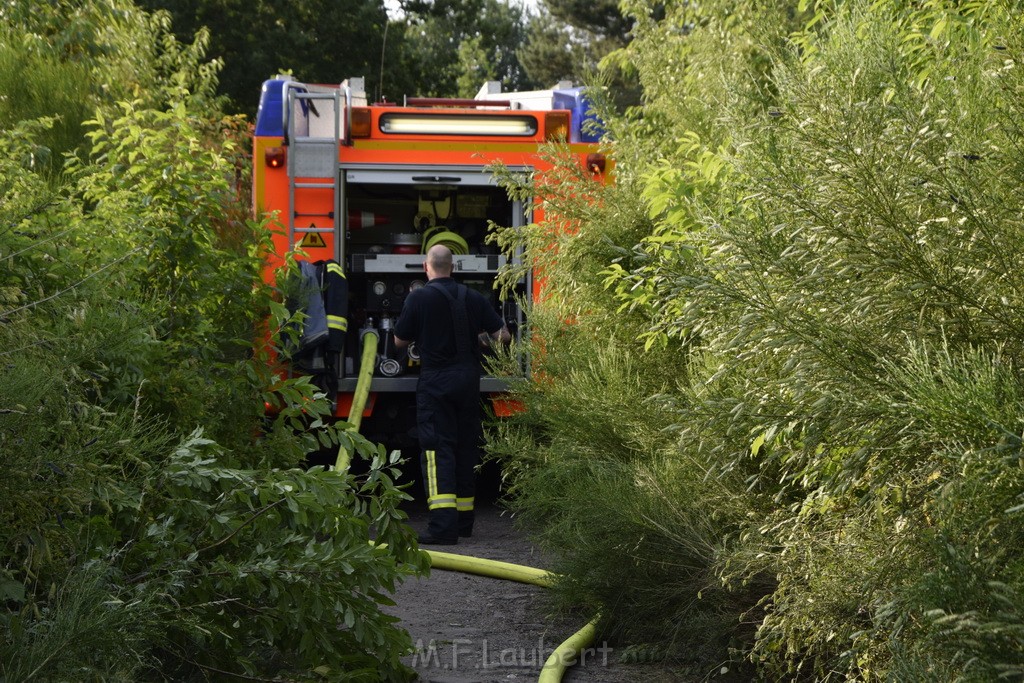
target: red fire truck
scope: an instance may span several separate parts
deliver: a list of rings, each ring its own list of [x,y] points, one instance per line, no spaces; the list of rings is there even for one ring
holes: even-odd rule
[[[362,332],[374,328],[379,338],[362,425],[366,437],[398,447],[415,442],[416,357],[396,352],[389,332],[409,292],[424,284],[423,254],[433,243],[447,244],[455,255],[454,278],[486,294],[519,340],[528,332],[527,318],[521,304],[535,298],[537,284],[529,273],[518,282],[516,296],[501,301],[493,283],[509,258],[523,263],[528,254],[502,254],[486,240],[489,222],[514,228],[543,218],[532,214],[532,203],[512,198],[495,180],[492,163],[518,175],[544,169],[538,151],[546,141],[563,141],[587,168],[604,168],[587,120],[587,105],[583,90],[565,83],[546,91],[501,93],[499,83],[487,83],[473,100],[409,98],[402,104],[368,102],[361,77],[333,85],[310,85],[280,75],[264,83],[255,129],[254,150],[254,198],[256,214],[275,214],[274,252],[267,264],[268,277],[281,264],[285,253],[299,248],[310,262],[330,263],[343,274],[347,291],[347,312],[334,318],[335,328],[346,328],[342,349],[332,370],[338,393],[336,415],[347,418],[365,354],[360,353]],[[480,390],[495,401],[500,414],[507,378],[485,376]],[[528,363],[523,359],[520,374],[528,373]]]

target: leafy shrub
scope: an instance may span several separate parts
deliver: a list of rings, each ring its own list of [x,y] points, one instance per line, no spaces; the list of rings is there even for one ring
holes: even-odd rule
[[[397,463],[342,423],[330,421],[328,403],[305,378],[289,378],[276,361],[289,317],[258,277],[267,232],[238,206],[241,154],[233,144],[244,131],[237,121],[205,118],[210,102],[201,98],[212,72],[186,73],[197,53],[181,48],[136,11],[124,9],[110,28],[115,43],[141,30],[138,57],[153,74],[184,70],[162,91],[176,106],[158,109],[141,101],[114,106],[100,99],[82,155],[70,160],[62,177],[41,175],[49,120],[16,122],[0,134],[0,467],[7,473],[0,481],[0,664],[5,680],[183,680],[252,675],[328,680],[405,680],[409,673],[398,659],[410,647],[409,636],[378,610],[397,580],[427,568],[397,505],[407,496],[393,485]],[[320,447],[344,448],[370,461],[366,475],[293,469],[308,451]],[[83,4],[70,23],[114,9],[118,3]],[[25,8],[15,2],[3,19],[20,16]],[[387,550],[370,546],[370,535],[387,543]],[[279,408],[273,416],[264,413],[266,401]]]
[[[660,655],[718,668],[739,636],[733,624],[737,612],[752,608],[760,594],[724,592],[714,570],[726,534],[746,513],[725,484],[708,478],[701,464],[683,460],[671,429],[677,418],[668,398],[690,373],[688,358],[677,349],[658,344],[648,348],[635,338],[643,332],[648,309],[640,305],[626,311],[603,286],[607,264],[632,257],[622,245],[640,237],[647,225],[628,180],[602,187],[554,149],[552,171],[537,175],[532,186],[512,189],[528,196],[542,188],[557,189],[555,197],[544,195],[545,222],[498,233],[505,249],[524,245],[535,258],[533,264],[545,277],[542,298],[531,311],[533,381],[516,388],[526,411],[496,425],[496,436],[488,446],[489,456],[503,460],[511,500],[519,519],[553,558],[553,570],[565,577],[552,592],[557,608],[601,610],[604,633],[625,642],[655,642]]]
[[[636,62],[648,98],[643,109],[610,120],[619,190],[580,208],[573,226],[594,259],[566,274],[559,259],[545,261],[555,317],[567,320],[558,298],[587,302],[574,324],[598,321],[605,336],[621,355],[610,365],[637,378],[619,405],[622,382],[572,382],[594,366],[595,345],[567,345],[557,325],[542,329],[541,369],[565,352],[527,395],[533,420],[525,430],[510,430],[504,452],[521,466],[525,492],[526,515],[545,534],[555,535],[572,582],[614,602],[611,627],[627,633],[630,612],[652,615],[668,634],[680,614],[698,620],[714,616],[765,678],[944,680],[989,680],[1020,675],[1020,397],[1021,393],[1020,166],[1021,19],[1016,3],[880,3],[685,3],[658,14],[650,2],[625,3],[638,22],[627,56]],[[704,606],[694,584],[671,585],[656,570],[662,558],[686,557],[691,547],[720,593]],[[628,424],[619,409],[653,405],[662,440],[637,447],[585,413]],[[642,552],[652,534],[630,523],[633,509],[657,510],[650,518],[668,520],[661,556]],[[646,234],[631,244],[621,219],[639,201],[647,213]],[[594,577],[617,563],[619,592],[602,591]],[[585,307],[599,299],[610,287],[618,317]],[[655,472],[664,486],[644,491],[642,472]],[[687,511],[726,510],[709,524]],[[660,600],[670,608],[659,618],[650,606]],[[584,542],[570,540],[565,520]]]

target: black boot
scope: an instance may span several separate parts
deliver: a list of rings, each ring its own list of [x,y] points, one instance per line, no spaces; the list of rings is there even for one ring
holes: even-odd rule
[[[474,511],[470,510],[471,511],[462,511],[458,513],[458,536],[460,537],[467,538],[472,536],[475,517]]]
[[[418,542],[422,545],[453,545],[458,543],[458,517],[455,509],[447,508],[441,508],[429,511],[429,522],[426,532],[419,535]]]
[[[418,535],[418,545],[455,545],[459,542],[457,537],[448,538],[446,537],[437,537],[428,533],[423,533]]]

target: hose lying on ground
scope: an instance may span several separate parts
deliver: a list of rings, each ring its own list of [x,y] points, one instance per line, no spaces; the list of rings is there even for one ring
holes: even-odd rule
[[[450,570],[531,584],[547,588],[552,586],[557,577],[548,571],[528,566],[432,550],[425,550],[429,556],[433,568]],[[559,683],[566,669],[577,661],[578,654],[592,644],[596,636],[596,627],[599,617],[595,616],[592,620],[558,646],[545,661],[537,683]]]
[[[596,637],[596,627],[600,616],[595,616],[592,620],[558,646],[546,660],[538,679],[538,683],[560,683],[563,674],[567,667],[575,663],[580,653],[591,645]]]
[[[431,558],[431,567],[462,572],[531,584],[547,588],[552,586],[555,577],[547,571],[528,566],[432,550],[425,550]]]

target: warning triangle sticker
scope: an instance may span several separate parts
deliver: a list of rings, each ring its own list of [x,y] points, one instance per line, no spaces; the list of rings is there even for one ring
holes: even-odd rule
[[[306,234],[298,245],[303,248],[321,248],[326,247],[325,241],[320,233],[312,232]]]

